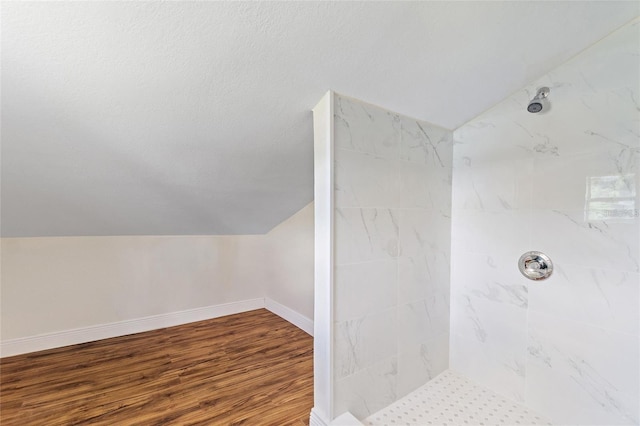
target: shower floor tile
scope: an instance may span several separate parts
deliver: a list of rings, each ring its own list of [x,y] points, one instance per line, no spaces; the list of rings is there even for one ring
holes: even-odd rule
[[[391,405],[371,415],[364,421],[364,425],[375,426],[384,426],[401,425],[424,426],[436,425],[441,426],[475,425],[492,426],[519,425],[552,425],[549,421],[526,407],[508,400],[496,393],[478,385],[466,378],[450,370],[446,370],[423,386]]]

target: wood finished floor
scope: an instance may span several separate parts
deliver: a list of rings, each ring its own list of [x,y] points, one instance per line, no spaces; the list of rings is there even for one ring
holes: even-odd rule
[[[307,425],[313,401],[312,337],[265,309],[253,311],[164,329],[6,358],[0,360],[0,421],[2,425],[238,425]]]

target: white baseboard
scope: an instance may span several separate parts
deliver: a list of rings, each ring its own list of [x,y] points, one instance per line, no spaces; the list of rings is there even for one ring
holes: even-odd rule
[[[279,303],[267,298],[257,298],[241,301],[204,307],[135,319],[39,335],[7,340],[0,342],[0,357],[5,357],[104,339],[142,332],[199,321],[265,308],[313,336],[313,321],[297,312]]]
[[[0,345],[0,357],[4,357],[55,348],[142,332],[194,322],[258,309],[265,308],[265,298],[260,298],[204,307],[112,323],[99,325],[76,329],[2,341]],[[298,315],[302,316],[287,308],[285,308]],[[273,312],[286,319],[283,315]]]
[[[312,320],[295,311],[290,308],[279,303],[269,298],[265,298],[265,308],[301,329],[310,335],[313,336],[314,325]]]

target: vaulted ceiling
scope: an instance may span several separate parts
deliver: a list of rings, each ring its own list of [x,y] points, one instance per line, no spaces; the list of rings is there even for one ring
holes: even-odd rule
[[[330,89],[453,129],[602,38],[639,14],[639,2],[527,2],[2,2],[2,76],[1,227],[3,236],[248,234],[265,233],[313,199],[312,118],[310,109]]]

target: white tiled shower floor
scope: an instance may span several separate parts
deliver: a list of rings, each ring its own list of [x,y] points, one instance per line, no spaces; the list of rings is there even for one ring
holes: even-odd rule
[[[450,370],[446,370],[423,386],[391,405],[370,416],[364,421],[364,425],[377,426],[406,425],[417,426],[444,426],[461,425],[468,426],[472,425],[495,426],[518,425],[552,425],[549,421],[525,407],[506,399],[492,391],[477,385],[468,379]]]

